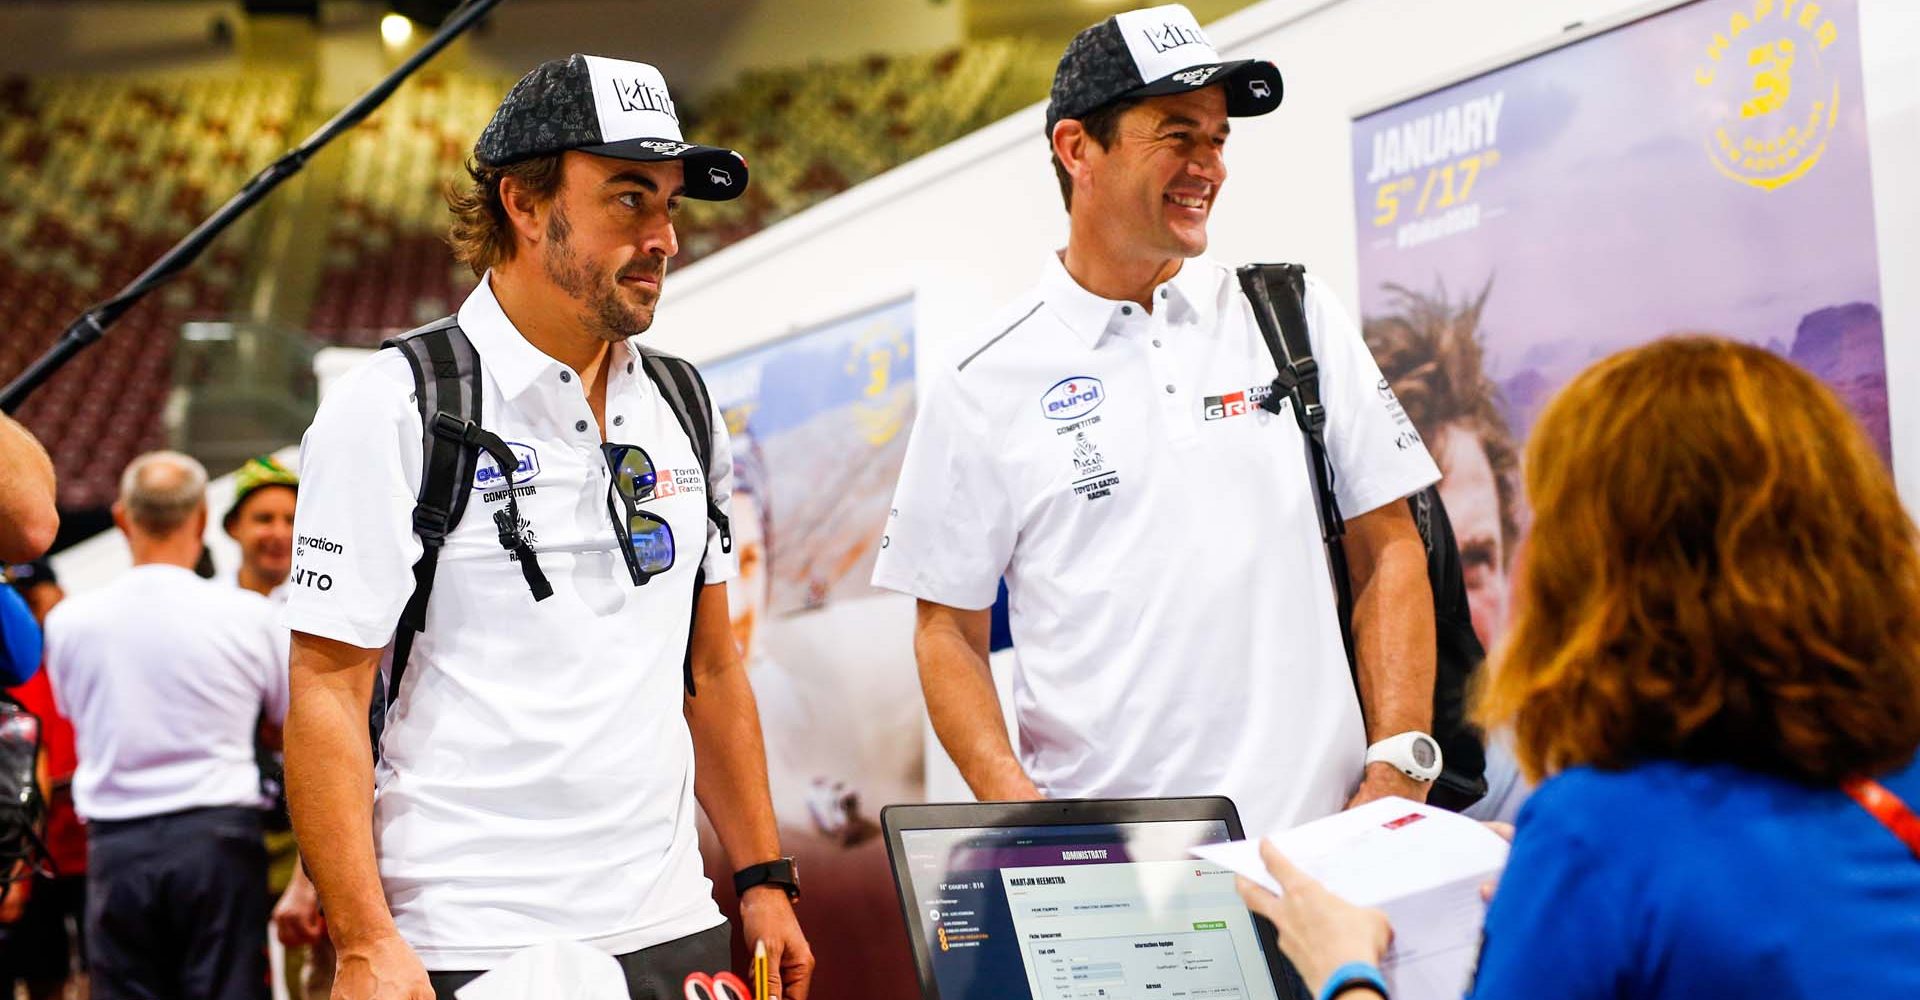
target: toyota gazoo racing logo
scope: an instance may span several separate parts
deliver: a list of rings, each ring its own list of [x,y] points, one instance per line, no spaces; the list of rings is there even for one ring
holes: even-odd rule
[[[1261,404],[1272,394],[1272,385],[1251,387],[1247,390],[1216,396],[1203,397],[1203,418],[1206,422],[1251,414],[1261,408]]]
[[[691,148],[694,144],[667,140],[655,139],[638,142],[639,147],[666,156],[676,156]]]
[[[530,446],[513,442],[507,442],[518,461],[511,473],[515,487],[528,483],[539,474],[540,468],[536,450]],[[472,488],[477,491],[506,486],[506,473],[499,467],[499,463],[488,453],[480,451]]]
[[[1073,420],[1085,416],[1098,408],[1105,401],[1104,388],[1100,379],[1087,376],[1076,376],[1059,381],[1042,396],[1043,415],[1049,420]]]

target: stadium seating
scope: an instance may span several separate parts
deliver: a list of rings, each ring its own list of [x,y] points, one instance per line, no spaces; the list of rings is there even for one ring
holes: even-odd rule
[[[46,349],[81,310],[115,292],[283,149],[306,88],[293,75],[252,74],[242,77],[133,81],[99,78],[6,79],[0,86],[0,284],[0,303],[6,303],[9,328],[0,333],[0,376],[9,380]],[[85,352],[27,402],[20,415],[56,458],[62,507],[89,508],[111,502],[121,468],[133,454],[166,443],[162,418],[180,324],[190,318],[230,314],[243,291],[262,218],[246,218],[216,243],[192,270],[123,318],[104,341]]]
[[[407,83],[383,108],[341,140],[346,157],[324,240],[324,265],[307,328],[327,341],[344,346],[372,347],[391,332],[404,330],[450,312],[472,287],[473,277],[453,261],[443,240],[447,222],[445,187],[464,179],[463,166],[474,140],[513,81],[428,73]]]
[[[685,133],[696,141],[732,146],[748,157],[754,179],[745,197],[729,203],[688,203],[679,222],[679,268],[864,180],[959,137],[1044,96],[1057,52],[1050,46],[994,40],[915,57],[875,56],[853,61],[747,73],[731,86],[699,102],[681,101]],[[351,134],[339,198],[326,239],[327,262],[308,328],[334,344],[371,347],[386,335],[451,312],[472,286],[474,277],[452,262],[442,241],[446,226],[445,185],[465,180],[462,169],[469,147],[512,82],[447,76],[426,76],[401,89],[380,113]]]
[[[261,273],[318,275],[304,315],[266,317],[341,346],[374,346],[382,337],[452,311],[474,283],[445,248],[445,186],[461,181],[471,145],[512,80],[430,72],[415,78],[315,164],[303,201],[275,198],[234,225],[188,272],[145,303],[29,400],[20,415],[55,455],[63,507],[96,508],[112,501],[118,474],[132,454],[166,444],[166,413],[180,328],[187,320],[238,315]],[[0,334],[0,379],[10,379],[47,348],[79,311],[116,291],[257,172],[337,109],[317,106],[312,78],[292,72],[250,72],[217,78],[0,78],[0,294],[12,326]],[[749,192],[732,203],[687,203],[680,220],[680,267],[1043,97],[1055,57],[1051,47],[992,40],[922,55],[890,56],[751,72],[700,102],[681,102],[689,136],[742,150],[754,170]],[[316,219],[320,233],[297,238],[271,262],[266,234],[278,223]]]

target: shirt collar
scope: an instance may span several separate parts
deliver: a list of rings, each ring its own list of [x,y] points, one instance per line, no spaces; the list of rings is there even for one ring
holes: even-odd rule
[[[542,376],[567,367],[532,345],[505,314],[491,290],[491,271],[488,271],[462,305],[457,315],[458,322],[484,363],[488,372],[506,397],[516,397],[538,382]],[[630,342],[612,344],[607,362],[609,366],[626,364],[634,347]],[[614,370],[610,368],[607,377],[613,378]]]
[[[1041,283],[1041,296],[1063,323],[1091,347],[1096,346],[1114,321],[1116,312],[1127,303],[1100,297],[1081,286],[1066,269],[1060,252],[1048,255]],[[1160,287],[1168,293],[1155,309],[1167,308],[1166,322],[1176,324],[1197,321],[1202,327],[1211,326],[1216,315],[1219,267],[1207,257],[1195,257],[1185,261],[1179,271]]]

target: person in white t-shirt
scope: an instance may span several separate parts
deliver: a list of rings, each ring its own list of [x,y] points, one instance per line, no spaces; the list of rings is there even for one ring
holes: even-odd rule
[[[619,959],[634,1000],[678,1000],[685,975],[730,966],[730,932],[704,875],[695,821],[697,799],[733,865],[745,940],[766,942],[780,996],[806,1000],[813,959],[792,907],[799,890],[791,858],[781,858],[754,696],[732,637],[726,584],[736,570],[723,530],[732,469],[725,424],[711,408],[708,468],[631,338],[649,328],[676,240],[673,219],[683,197],[719,200],[742,192],[748,172],[737,153],[683,142],[662,75],[648,64],[578,55],[542,64],[512,89],[475,145],[471,187],[453,197],[452,246],[481,279],[454,319],[479,358],[478,422],[516,463],[481,455],[465,511],[440,550],[425,618],[397,684],[382,658],[416,584],[412,567],[424,551],[413,517],[423,478],[423,429],[411,367],[399,350],[380,350],[331,389],[302,443],[296,553],[286,617],[294,632],[287,762],[294,825],[338,955],[335,999],[445,997],[523,949],[561,939],[584,943]],[[375,766],[366,712],[378,670],[390,686]]]
[[[269,995],[264,933],[269,913],[261,816],[271,802],[263,791],[254,740],[264,720],[275,740],[287,706],[287,643],[270,603],[258,594],[203,579],[193,572],[207,519],[205,470],[189,456],[159,451],[141,456],[127,467],[113,515],[132,552],[133,568],[102,589],[68,597],[47,616],[47,666],[57,706],[73,725],[78,760],[72,786],[75,808],[89,832],[86,934],[94,997],[180,997],[262,1000]]]
[[[1420,800],[1427,789],[1393,753],[1411,737],[1429,743],[1435,645],[1425,550],[1403,498],[1435,482],[1438,473],[1349,320],[1322,282],[1309,278],[1305,306],[1327,413],[1325,432],[1353,571],[1359,698],[1344,649],[1301,434],[1289,403],[1275,414],[1260,407],[1277,373],[1231,268],[1206,258],[1208,216],[1228,175],[1223,157],[1231,118],[1272,112],[1281,99],[1280,73],[1269,61],[1221,61],[1186,8],[1172,5],[1119,14],[1081,33],[1066,49],[1054,81],[1046,126],[1071,224],[1066,248],[1043,261],[1039,282],[930,372],[873,581],[919,598],[916,652],[934,730],[980,799],[1228,794],[1253,833],[1272,831],[1392,793]],[[986,659],[990,610],[1003,577],[1009,590],[1019,751],[1009,741]]]

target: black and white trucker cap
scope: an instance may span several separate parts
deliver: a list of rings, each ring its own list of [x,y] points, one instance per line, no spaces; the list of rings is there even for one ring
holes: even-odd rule
[[[1046,133],[1050,136],[1059,120],[1080,118],[1117,99],[1182,93],[1217,84],[1224,86],[1229,116],[1265,115],[1279,106],[1283,95],[1282,76],[1273,62],[1251,59],[1223,61],[1188,9],[1177,3],[1116,14],[1080,32],[1069,44],[1056,70],[1046,116]]]
[[[745,158],[732,150],[684,142],[675,108],[662,74],[649,64],[589,55],[576,54],[538,65],[513,87],[477,140],[473,155],[482,166],[499,167],[530,158],[570,150],[635,161],[683,160],[685,167],[686,196],[706,200],[731,200],[744,192],[749,178]]]

